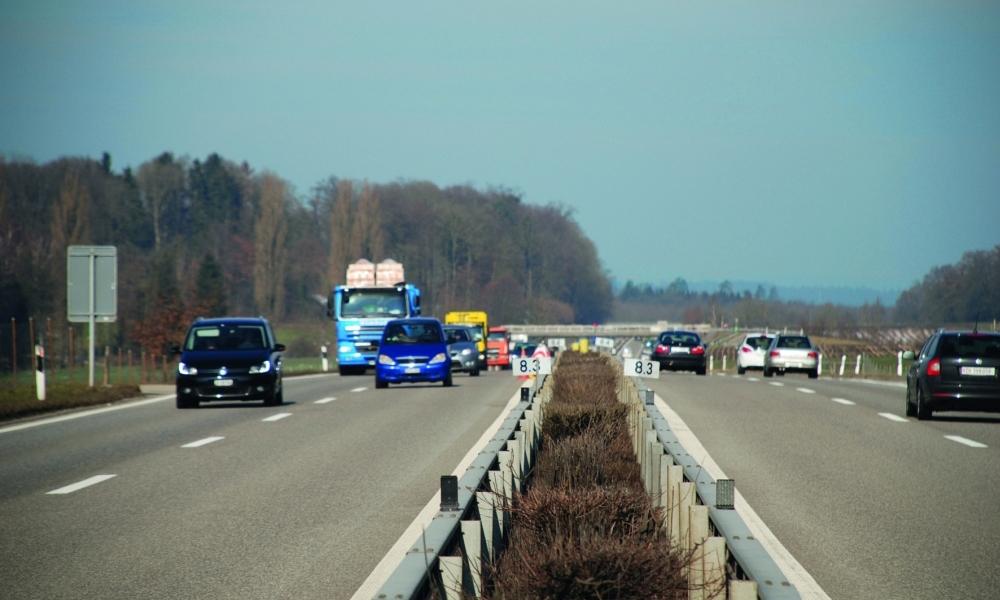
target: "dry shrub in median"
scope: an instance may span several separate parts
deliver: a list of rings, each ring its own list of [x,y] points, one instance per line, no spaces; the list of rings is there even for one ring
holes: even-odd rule
[[[688,598],[688,589],[679,560],[661,540],[628,537],[590,536],[576,540],[561,536],[546,545],[536,545],[521,539],[518,530],[506,552],[495,582],[493,598],[509,600],[566,600],[589,599],[612,600],[668,600]]]
[[[532,485],[540,487],[577,487],[584,488],[602,485],[629,485],[641,489],[642,485],[638,468],[629,438],[624,433],[610,437],[600,432],[588,431],[579,435],[550,443],[547,439],[534,471]]]
[[[529,542],[530,546],[548,545],[561,538],[580,540],[597,535],[631,538],[654,536],[662,520],[659,512],[653,508],[644,492],[632,487],[592,487],[580,489],[558,488],[534,488],[521,498],[519,504],[512,511],[515,526],[522,540]]]

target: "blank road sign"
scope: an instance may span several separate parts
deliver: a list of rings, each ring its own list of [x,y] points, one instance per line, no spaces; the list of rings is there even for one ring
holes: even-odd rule
[[[99,322],[114,322],[117,315],[117,252],[115,246],[69,246],[67,250],[67,314],[69,322],[88,322],[92,307],[95,320]],[[91,290],[93,290],[93,303],[91,303]],[[91,276],[93,276],[93,286],[91,286]]]

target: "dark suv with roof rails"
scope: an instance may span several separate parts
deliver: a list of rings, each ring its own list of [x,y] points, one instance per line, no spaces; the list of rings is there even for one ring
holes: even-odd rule
[[[650,361],[659,361],[661,370],[686,370],[693,371],[699,375],[706,375],[706,350],[707,344],[703,343],[700,336],[695,331],[669,330],[661,333],[658,337],[650,355]]]
[[[223,318],[198,319],[189,328],[183,346],[173,348],[180,356],[176,379],[176,408],[197,408],[203,401],[228,401],[263,400],[264,406],[277,406],[283,403],[281,356],[285,346],[276,342],[269,322],[263,317],[227,317]]]
[[[907,373],[906,414],[922,420],[931,418],[934,411],[959,411],[1000,412],[1000,333],[992,332],[945,331],[941,330],[931,335],[917,354],[907,351],[903,358],[914,359]]]

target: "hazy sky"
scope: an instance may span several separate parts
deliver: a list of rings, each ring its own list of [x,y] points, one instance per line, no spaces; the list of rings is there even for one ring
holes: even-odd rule
[[[513,188],[531,203],[569,205],[615,279],[660,282],[679,276],[692,280],[762,280],[780,284],[861,285],[884,289],[909,287],[935,265],[953,263],[966,251],[1000,244],[1000,2],[923,1],[747,2],[248,2],[182,1],[0,2],[0,154],[44,162],[63,155],[112,156],[115,170],[139,164],[165,150],[199,159],[212,152],[288,178],[302,197],[329,175],[382,182],[404,179]]]

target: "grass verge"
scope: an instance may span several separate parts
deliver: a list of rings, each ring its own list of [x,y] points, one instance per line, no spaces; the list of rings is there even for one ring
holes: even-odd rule
[[[89,387],[85,384],[73,383],[58,383],[47,386],[45,401],[38,400],[33,387],[21,386],[13,388],[0,389],[0,420],[8,420],[61,410],[82,407],[100,405],[141,396],[140,388],[135,385],[118,385]]]

